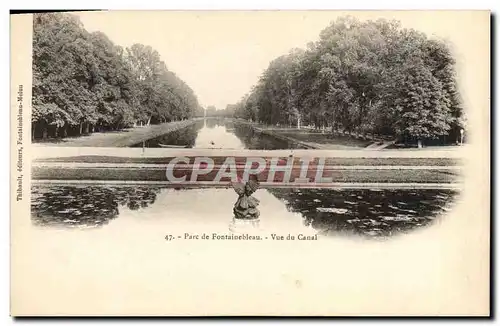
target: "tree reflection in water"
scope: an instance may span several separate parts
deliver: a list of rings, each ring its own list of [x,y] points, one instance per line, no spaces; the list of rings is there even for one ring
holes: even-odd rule
[[[285,204],[288,211],[300,213],[306,226],[310,226],[323,235],[355,234],[372,238],[385,237],[407,232],[428,225],[434,221],[437,216],[449,210],[459,192],[452,190],[423,190],[399,189],[391,190],[369,189],[292,189],[272,188],[266,190]],[[157,187],[91,186],[43,186],[37,185],[32,187],[32,196],[31,207],[33,224],[41,226],[56,226],[85,228],[105,225],[112,219],[117,218],[121,209],[140,210],[154,204],[161,189]],[[198,191],[179,188],[175,190],[193,192]],[[261,219],[272,219],[274,216],[262,216]],[[228,214],[232,215],[229,207]],[[142,214],[149,214],[146,210]]]
[[[181,146],[185,146],[191,148],[193,147],[199,131],[203,126],[203,121],[199,121],[185,128],[162,135],[158,137],[147,140],[144,143],[144,146],[148,148],[157,148],[162,147],[158,144]],[[130,147],[142,147],[143,143],[141,142]]]
[[[371,237],[384,237],[406,232],[430,224],[440,214],[449,210],[458,191],[450,190],[405,190],[401,189],[389,190],[365,189],[347,189],[343,190],[323,189],[269,189],[269,192],[285,203],[289,211],[298,212],[303,216],[305,224],[311,226],[323,234],[351,233]]]
[[[205,119],[205,126],[210,129],[212,129],[218,127],[224,127],[226,124],[225,120],[222,118],[209,118]]]
[[[116,187],[94,186],[33,186],[31,191],[32,195],[31,204],[31,212],[32,220],[35,225],[44,226],[85,227],[98,227],[106,224],[111,220],[118,216],[120,206],[125,206],[132,210],[138,210],[154,203],[160,190],[159,188],[146,187]]]
[[[243,124],[237,124],[234,130],[234,134],[241,140],[247,149],[258,149],[267,150],[290,149],[299,148],[300,146],[284,140],[273,137],[269,135],[263,134],[256,131],[251,127],[247,125]]]

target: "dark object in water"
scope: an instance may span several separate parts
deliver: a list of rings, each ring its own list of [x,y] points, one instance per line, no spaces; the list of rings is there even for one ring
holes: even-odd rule
[[[189,146],[183,145],[167,145],[159,143],[158,145],[163,148],[186,148]]]

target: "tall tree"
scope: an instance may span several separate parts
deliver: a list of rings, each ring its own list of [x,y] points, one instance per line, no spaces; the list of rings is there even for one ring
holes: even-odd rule
[[[61,137],[98,131],[119,130],[136,124],[165,122],[193,117],[199,108],[198,100],[190,87],[166,67],[158,52],[148,46],[137,44],[125,49],[115,45],[106,35],[100,32],[88,33],[77,17],[67,14],[55,13],[34,14],[33,43],[33,96],[32,133],[34,138]]]
[[[367,133],[387,135],[415,141],[436,138],[447,135],[456,138],[463,125],[463,110],[460,97],[458,93],[453,59],[448,44],[438,39],[428,39],[426,35],[412,29],[402,29],[399,22],[380,19],[376,21],[364,21],[349,16],[339,18],[322,31],[317,42],[309,43],[305,51],[295,49],[288,54],[276,58],[263,73],[256,86],[236,104],[235,116],[252,120],[256,117],[262,122],[270,124],[291,124],[294,119],[303,118],[305,123],[321,127],[331,127],[332,132]]]

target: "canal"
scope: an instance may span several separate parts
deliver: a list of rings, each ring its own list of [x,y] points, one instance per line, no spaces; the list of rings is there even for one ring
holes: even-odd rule
[[[186,229],[202,232],[228,232],[233,219],[232,209],[237,197],[234,189],[176,189],[148,186],[135,187],[117,186],[68,186],[32,185],[32,223],[42,228],[113,229],[119,231],[145,223],[160,229],[168,230],[182,225]],[[268,234],[272,232],[314,234],[329,236],[352,235],[367,238],[381,238],[404,233],[430,224],[437,218],[451,209],[457,191],[425,189],[420,190],[404,189],[387,190],[377,189],[260,189],[253,195],[260,200],[260,209],[259,229]],[[132,147],[158,147],[162,145],[195,148],[234,149],[278,149],[301,148],[294,144],[255,132],[251,127],[228,120],[216,119],[206,119],[184,129],[137,144]]]
[[[254,149],[271,150],[297,148],[303,148],[301,146],[257,132],[248,125],[240,123],[227,119],[206,119],[181,130],[164,135],[131,146],[136,147],[158,148],[164,145],[180,146],[188,148],[219,149]]]

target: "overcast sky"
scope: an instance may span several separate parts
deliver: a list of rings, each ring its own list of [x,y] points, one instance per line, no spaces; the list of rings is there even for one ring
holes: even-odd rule
[[[127,46],[138,43],[151,46],[158,51],[169,70],[173,71],[192,88],[203,106],[214,105],[219,109],[236,102],[250,90],[270,61],[296,47],[305,48],[308,42],[317,40],[320,32],[333,20],[348,13],[331,11],[284,11],[266,12],[258,11],[236,12],[225,11],[212,12],[134,11],[113,11],[109,12],[82,12],[77,14],[88,31],[103,31],[116,45]],[[418,14],[410,12],[350,12],[362,19],[376,19],[380,17],[400,20],[404,27],[411,27],[435,36],[448,39],[459,49],[474,46],[475,37],[473,28],[467,22],[467,14],[455,14],[453,19],[444,19],[441,12],[422,12]],[[464,25],[468,27],[467,32],[470,36],[460,32]]]

